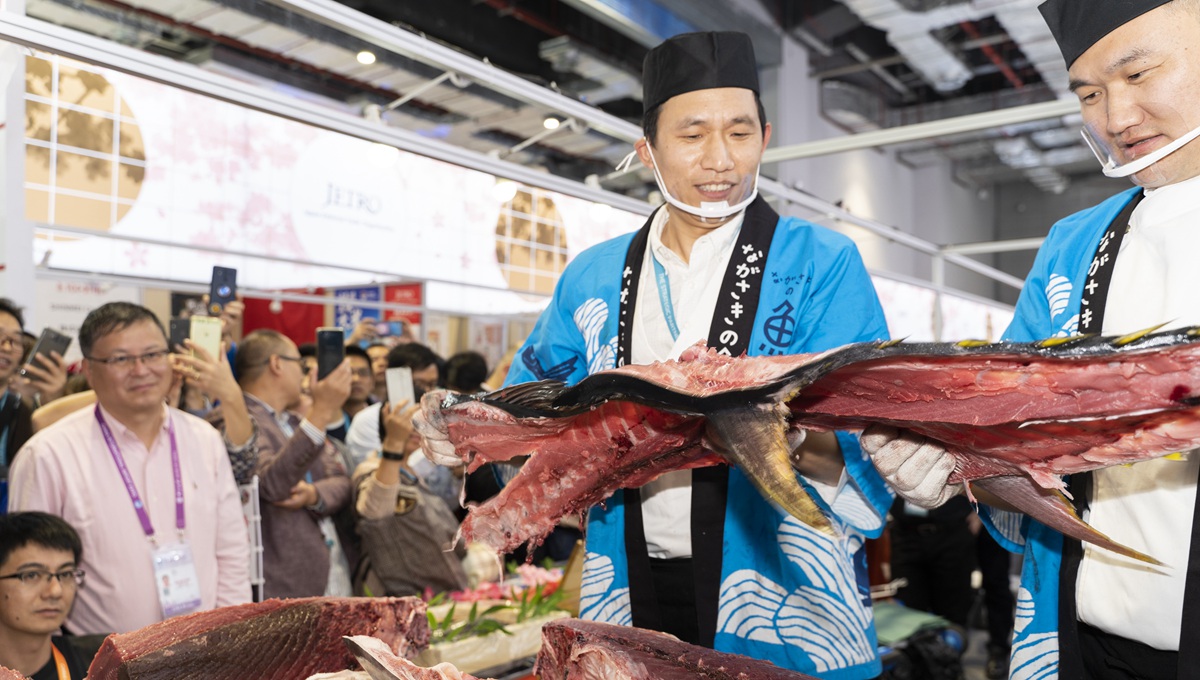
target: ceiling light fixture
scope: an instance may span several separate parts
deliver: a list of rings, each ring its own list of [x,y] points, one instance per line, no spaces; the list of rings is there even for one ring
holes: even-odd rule
[[[376,60],[375,54],[366,50],[364,50],[359,52],[356,56],[357,61],[361,64],[366,65],[374,64]]]
[[[559,119],[553,116],[547,116],[543,122],[543,127],[547,130],[556,130],[560,126],[561,122]]]

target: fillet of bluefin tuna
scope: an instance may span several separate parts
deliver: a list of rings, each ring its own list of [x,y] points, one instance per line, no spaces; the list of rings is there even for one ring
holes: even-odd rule
[[[1075,517],[1060,475],[1133,462],[1200,446],[1200,328],[1116,337],[1072,337],[1033,343],[859,343],[816,354],[767,357],[727,357],[698,344],[674,361],[625,366],[591,375],[571,387],[552,381],[527,383],[476,396],[433,391],[424,397],[417,428],[424,433],[446,433],[470,471],[487,462],[528,457],[517,476],[496,497],[471,510],[461,529],[464,536],[504,552],[544,537],[561,517],[586,510],[621,488],[639,487],[667,471],[727,462],[739,466],[764,495],[808,525],[832,532],[829,521],[795,478],[787,429],[860,430],[876,422],[913,431],[945,446],[957,460],[952,482],[974,482],[1039,520],[1071,536],[1142,560],[1155,561],[1108,539]]]
[[[780,668],[769,662],[688,644],[668,634],[637,628],[576,619],[564,619],[547,623],[542,629],[543,642],[536,661],[535,674],[543,680],[679,680],[700,678],[712,680],[811,680],[811,676],[794,671]]]
[[[306,678],[313,674],[339,671],[359,667],[354,656],[341,641],[344,635],[368,635],[379,638],[400,656],[413,656],[428,646],[430,631],[424,603],[419,598],[333,598],[317,597],[267,601],[221,608],[169,619],[129,633],[108,636],[88,669],[88,680],[248,680],[280,678]]]

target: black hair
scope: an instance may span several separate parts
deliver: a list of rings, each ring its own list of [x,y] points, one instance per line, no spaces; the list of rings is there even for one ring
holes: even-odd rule
[[[420,371],[431,365],[438,365],[440,370],[441,358],[429,348],[419,343],[410,342],[394,346],[387,355],[387,362],[388,368],[407,367],[415,371]]]
[[[5,563],[15,551],[30,544],[50,549],[72,552],[76,565],[81,561],[82,545],[79,535],[72,526],[60,517],[43,512],[27,511],[0,515],[0,564]]]
[[[450,357],[446,363],[446,387],[452,390],[462,392],[475,392],[481,390],[481,385],[488,377],[489,373],[485,357],[476,351],[464,351]]]
[[[648,142],[653,146],[656,139],[659,118],[663,104],[660,105],[643,114],[642,126],[644,135]],[[762,133],[765,137],[767,120],[764,106],[758,93],[753,92]]]
[[[0,298],[0,313],[5,313],[10,315],[15,318],[20,328],[24,331],[24,325],[23,308],[19,306],[9,298]]]
[[[309,342],[298,345],[299,356],[303,358],[315,358],[317,355],[317,345],[313,342]]]
[[[345,348],[345,355],[347,358],[352,356],[361,358],[369,364],[371,363],[370,357],[364,349],[355,344],[356,345],[347,345]],[[300,356],[304,356],[302,352]]]
[[[147,307],[127,302],[109,302],[89,312],[79,330],[79,342],[83,357],[90,357],[95,342],[111,333],[120,331],[142,321],[151,321],[166,340],[167,335],[159,319]]]

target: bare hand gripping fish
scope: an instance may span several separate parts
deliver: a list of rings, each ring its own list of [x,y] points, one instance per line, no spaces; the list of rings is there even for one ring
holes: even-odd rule
[[[832,533],[829,521],[796,479],[786,435],[788,429],[859,430],[876,423],[910,430],[945,446],[957,460],[951,482],[971,482],[1069,536],[1151,563],[1154,559],[1115,543],[1080,520],[1064,495],[1061,475],[1143,460],[1200,446],[1200,327],[1158,333],[1144,332],[1121,337],[1072,337],[1032,343],[859,343],[816,354],[769,357],[725,357],[697,343],[676,361],[626,366],[593,374],[570,388],[553,381],[527,383],[472,397],[437,391],[424,396],[418,430],[447,436],[470,471],[487,462],[530,456],[515,479],[496,497],[472,509],[461,530],[468,539],[485,542],[501,552],[542,539],[562,516],[583,512],[621,488],[639,487],[667,471],[723,463],[739,466],[764,496],[809,525]]]

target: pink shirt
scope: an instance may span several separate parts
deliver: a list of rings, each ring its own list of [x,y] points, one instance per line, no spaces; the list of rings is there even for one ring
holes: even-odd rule
[[[64,517],[79,533],[83,546],[81,566],[87,573],[86,586],[79,591],[66,627],[76,634],[128,632],[162,620],[152,561],[153,548],[143,529],[95,418],[93,406],[69,415],[29,440],[19,452],[10,476],[9,511],[39,510]],[[185,539],[192,550],[201,591],[202,610],[250,601],[248,538],[237,488],[220,434],[207,422],[175,409],[170,409],[151,450],[106,410],[102,410],[145,505],[159,543],[178,543],[168,422],[174,419],[184,491]]]

